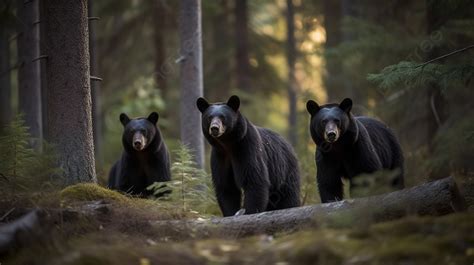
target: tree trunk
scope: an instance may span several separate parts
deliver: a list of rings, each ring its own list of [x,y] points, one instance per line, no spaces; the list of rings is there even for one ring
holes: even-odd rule
[[[389,221],[409,215],[442,215],[467,209],[464,199],[460,193],[453,178],[450,177],[411,188],[377,196],[347,200],[331,203],[321,204],[260,213],[256,214],[212,219],[208,220],[187,220],[157,221],[153,223],[154,227],[160,230],[160,237],[187,238],[191,233],[197,237],[210,237],[214,236],[235,237],[264,233],[271,234],[286,231],[294,231],[304,228],[317,226],[323,224],[346,227],[365,222],[369,224],[373,222]]]
[[[64,172],[65,179],[68,184],[89,181],[96,182],[91,112],[92,108],[89,73],[89,66],[87,0],[45,0],[46,23],[46,37],[45,42],[47,54],[47,71],[48,89],[47,93],[48,115],[48,134],[47,139],[56,146],[59,157],[59,163]]]
[[[296,49],[294,28],[294,9],[293,0],[287,0],[287,54],[288,76],[288,83],[287,85],[289,106],[288,125],[288,135],[290,143],[295,147],[297,146],[297,104],[297,94],[296,96],[297,84],[295,74]]]
[[[11,83],[10,58],[10,50],[9,48],[8,33],[5,25],[0,25],[0,132],[4,126],[8,124],[11,120],[12,116]]]
[[[202,44],[201,39],[202,35],[201,26],[201,0],[181,0],[180,23],[179,29],[180,33],[180,54],[181,58],[178,59],[181,65],[180,73],[181,91],[181,142],[191,148],[198,167],[203,168],[204,164],[204,146],[200,114],[198,110],[195,106],[197,98],[203,96],[203,80],[202,57]]]
[[[362,97],[360,94],[367,89],[359,89],[351,82],[350,73],[343,73],[342,80],[343,89],[343,93],[344,93],[342,97],[336,100],[336,102],[340,102],[343,98],[350,97],[358,105],[366,105],[367,97]],[[358,15],[355,12],[354,6],[356,5],[354,1],[350,0],[341,0],[342,19],[350,17],[354,17]],[[341,32],[342,42],[351,42],[354,38],[354,33],[346,31],[344,33],[340,28]],[[341,69],[338,71],[344,71],[341,63]],[[353,112],[357,109],[353,108]]]
[[[237,84],[237,88],[247,93],[251,93],[250,80],[249,50],[248,35],[248,15],[247,0],[235,0],[235,31],[236,37],[235,41],[236,45],[236,62]]]
[[[90,80],[91,91],[92,107],[92,119],[93,131],[95,160],[98,165],[103,165],[103,155],[102,144],[103,140],[102,125],[102,114],[100,90],[100,80]],[[88,21],[89,33],[89,43],[90,65],[90,76],[99,77],[98,64],[98,56],[97,41],[95,27],[95,23],[98,23],[97,19],[93,19]],[[94,17],[93,8],[93,0],[88,0],[88,17]]]
[[[214,101],[224,101],[230,97],[230,91],[232,78],[231,61],[231,56],[232,52],[231,48],[234,44],[232,41],[232,37],[229,31],[231,25],[229,20],[231,11],[228,0],[219,0],[217,4],[219,8],[218,9],[212,18],[212,41],[213,47],[211,48],[210,55],[214,55],[215,64],[213,66],[211,70],[211,75],[217,71],[219,72],[219,77],[213,76],[214,81],[211,85],[213,94],[208,96]],[[207,82],[206,87],[210,84]]]
[[[337,47],[340,43],[342,38],[341,26],[342,14],[341,0],[324,0],[324,24],[326,35],[325,50]],[[339,102],[343,96],[343,85],[341,71],[342,66],[338,58],[331,56],[326,50],[325,54],[325,58],[326,72],[324,76],[324,83],[328,98],[328,102]]]
[[[166,62],[165,39],[165,29],[166,13],[164,9],[165,7],[163,1],[165,0],[154,0],[153,6],[154,12],[153,18],[154,22],[153,24],[154,32],[155,64],[155,81],[162,94],[162,96],[165,100],[167,97],[166,66]]]
[[[39,0],[32,1],[17,1],[18,33],[18,37],[17,41],[18,47],[18,57],[20,66],[18,72],[19,109],[24,115],[25,123],[29,128],[29,132],[34,139],[30,144],[36,149],[41,150],[42,140],[43,136],[42,121],[41,91],[40,74],[40,63],[38,59],[40,54],[39,29]]]

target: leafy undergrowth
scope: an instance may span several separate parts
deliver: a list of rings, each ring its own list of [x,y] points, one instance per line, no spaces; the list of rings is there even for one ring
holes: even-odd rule
[[[185,211],[171,203],[129,197],[93,184],[79,184],[49,195],[35,198],[36,207],[53,207],[53,200],[59,200],[58,208],[65,209],[81,209],[85,205],[106,205],[109,210],[105,213],[56,222],[47,231],[40,242],[36,241],[4,258],[0,257],[1,264],[63,264],[70,265],[91,264],[241,264],[427,264],[472,264],[474,259],[474,216],[472,212],[453,214],[441,217],[409,217],[396,221],[342,229],[320,228],[301,231],[291,234],[264,235],[233,239],[225,235],[215,238],[201,239],[192,238],[173,241],[161,235],[148,221],[155,220],[197,218],[198,214]],[[2,203],[1,215],[7,210]]]

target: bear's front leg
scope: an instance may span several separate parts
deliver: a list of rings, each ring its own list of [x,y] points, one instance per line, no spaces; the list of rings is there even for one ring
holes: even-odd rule
[[[343,182],[342,184],[343,169],[342,162],[337,159],[336,157],[332,157],[328,154],[324,155],[324,154],[316,150],[317,177],[317,182],[322,204],[325,203],[341,200],[343,199]]]
[[[251,164],[253,163],[247,163],[244,167],[243,163],[241,166],[242,170],[238,171],[238,179],[242,185],[244,192],[244,203],[243,207],[245,210],[245,214],[252,214],[260,212],[266,211],[269,201],[270,182],[268,174],[268,170],[262,161],[261,163]]]
[[[243,208],[245,209],[245,214],[252,214],[261,212],[266,211],[269,199],[269,185],[262,185],[254,185],[244,188],[244,204]]]
[[[241,207],[241,193],[240,189],[236,185],[234,179],[233,171],[230,162],[224,156],[220,155],[214,150],[212,150],[211,157],[211,163],[212,179],[215,190],[216,196],[217,201],[222,212],[224,216],[231,216],[235,214]]]
[[[224,217],[229,216],[233,216],[236,212],[240,210],[241,200],[241,192],[235,187],[230,187],[228,186],[224,188],[221,186],[217,186],[216,184],[216,197],[220,208],[222,212]]]

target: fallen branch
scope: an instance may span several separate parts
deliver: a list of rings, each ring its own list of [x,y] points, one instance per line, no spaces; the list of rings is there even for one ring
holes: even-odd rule
[[[460,194],[453,178],[450,177],[411,188],[377,196],[347,200],[338,202],[314,205],[249,215],[237,216],[222,218],[195,220],[156,221],[151,223],[154,228],[158,229],[162,237],[169,237],[178,239],[192,236],[199,237],[210,237],[214,236],[235,237],[264,233],[271,234],[278,232],[289,232],[303,228],[319,226],[324,224],[335,226],[349,226],[366,222],[376,222],[392,220],[408,215],[431,215],[435,216],[448,214],[453,212],[465,210],[466,206],[464,199]]]

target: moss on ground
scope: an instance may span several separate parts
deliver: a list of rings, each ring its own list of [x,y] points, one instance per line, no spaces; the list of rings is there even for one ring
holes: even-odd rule
[[[104,201],[111,211],[94,217],[79,218],[55,224],[47,233],[46,241],[23,249],[8,257],[1,257],[0,262],[7,264],[63,264],[67,265],[98,264],[253,264],[389,264],[472,264],[474,256],[474,213],[470,212],[453,214],[441,217],[419,217],[413,216],[389,222],[342,228],[336,225],[301,231],[290,234],[281,233],[274,236],[262,235],[244,238],[229,239],[228,235],[206,239],[192,238],[176,241],[161,236],[159,231],[148,222],[153,220],[195,218],[198,214],[183,211],[177,203],[149,200],[132,197],[92,184],[78,184],[56,192],[45,194],[32,194],[28,200],[44,206],[66,207],[72,209],[98,201]],[[14,203],[18,203],[19,198],[10,198]],[[12,207],[2,208],[1,214]]]
[[[474,257],[474,213],[460,213],[439,217],[409,217],[396,221],[370,225],[365,233],[358,233],[358,228],[348,229],[334,229],[324,228],[307,230],[275,237],[262,235],[245,238],[227,239],[218,238],[202,239],[191,239],[178,242],[170,242],[151,231],[142,231],[119,229],[112,223],[97,223],[95,228],[87,231],[53,239],[46,251],[42,248],[24,250],[5,262],[10,261],[15,264],[29,264],[38,257],[43,258],[42,263],[74,265],[87,264],[256,264],[277,264],[338,264],[471,264]],[[153,229],[145,226],[144,230]]]
[[[60,192],[61,198],[68,201],[88,201],[105,200],[109,200],[119,202],[127,202],[131,199],[120,193],[103,187],[96,184],[90,183],[81,183],[67,187]]]

